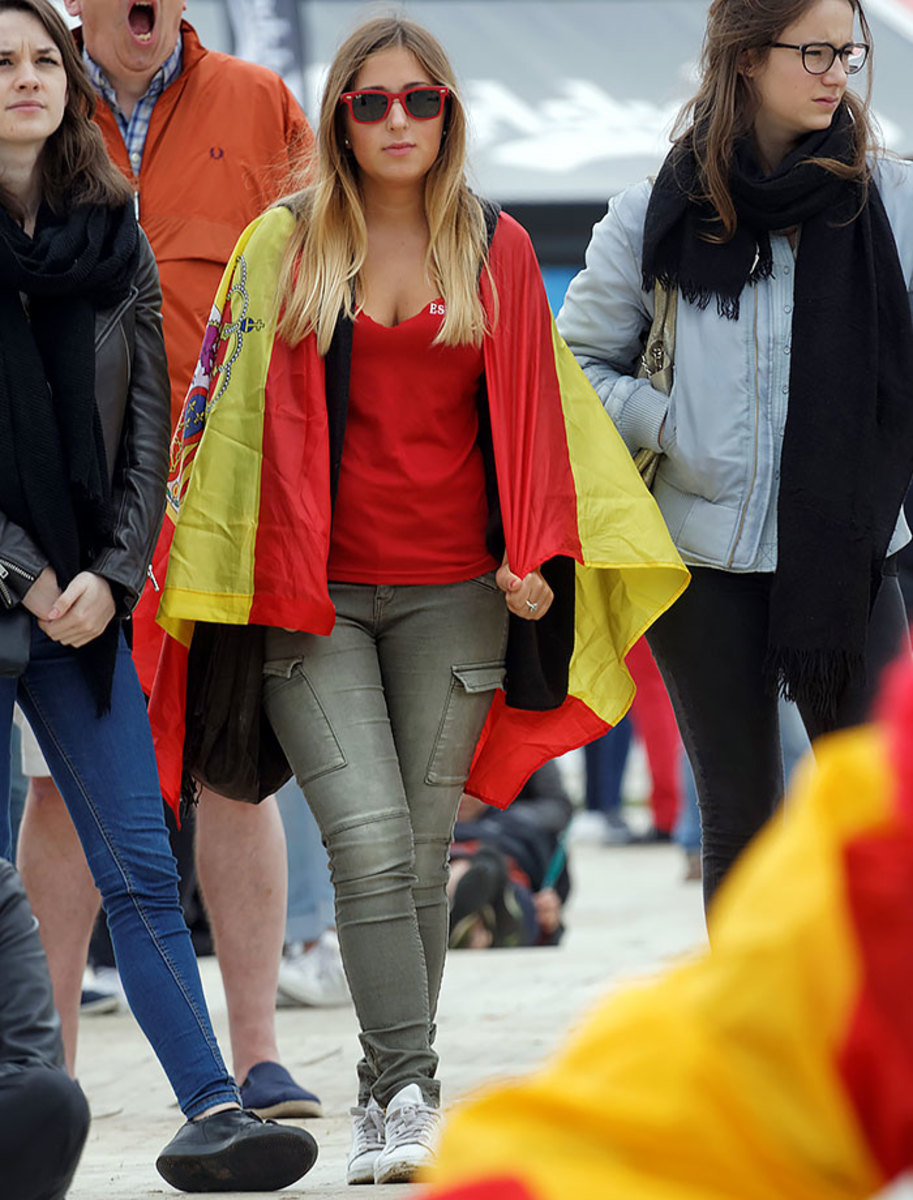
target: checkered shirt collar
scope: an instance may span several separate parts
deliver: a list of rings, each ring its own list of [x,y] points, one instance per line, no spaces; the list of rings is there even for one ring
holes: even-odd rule
[[[156,73],[143,97],[137,102],[129,119],[124,115],[117,102],[115,90],[102,69],[90,56],[87,50],[83,45],[83,60],[90,82],[98,94],[107,102],[115,117],[123,137],[135,175],[138,171],[153,110],[158,97],[181,75],[183,63],[183,45],[180,36],[174,50]]]

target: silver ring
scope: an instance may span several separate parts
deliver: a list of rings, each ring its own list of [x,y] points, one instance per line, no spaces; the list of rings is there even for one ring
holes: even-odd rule
[[[527,599],[525,602],[530,612],[535,613],[538,609],[539,606],[537,602],[531,602]]]

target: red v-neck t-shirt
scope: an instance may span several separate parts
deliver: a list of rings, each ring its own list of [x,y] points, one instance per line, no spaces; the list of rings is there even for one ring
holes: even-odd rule
[[[482,349],[472,346],[432,346],[444,314],[444,303],[438,299],[398,326],[385,327],[361,312],[354,323],[347,421],[328,563],[328,578],[333,581],[375,584],[440,584],[470,579],[498,566],[485,547],[484,533],[488,515],[483,459],[478,445],[477,395],[483,368]]]

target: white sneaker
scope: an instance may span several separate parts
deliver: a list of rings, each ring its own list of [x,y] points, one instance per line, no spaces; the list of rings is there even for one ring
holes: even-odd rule
[[[334,931],[327,929],[310,948],[296,955],[283,958],[280,964],[278,980],[278,992],[280,998],[299,1005],[315,1007],[328,1007],[344,1005],[351,1001],[340,953],[338,940]]]
[[[582,844],[600,844],[604,842],[605,838],[607,823],[604,815],[601,811],[580,809],[574,815],[568,828],[568,840],[573,843]]]
[[[426,1103],[417,1084],[410,1084],[400,1090],[392,1099],[386,1109],[384,1123],[385,1145],[374,1160],[374,1184],[404,1183],[411,1181],[419,1168],[430,1164],[433,1160],[436,1140],[440,1124],[440,1111]]]
[[[347,1183],[351,1185],[373,1184],[375,1180],[374,1170],[376,1159],[384,1147],[384,1112],[372,1097],[366,1108],[354,1107],[350,1110],[353,1119],[352,1132],[352,1142],[347,1164]]]
[[[87,966],[83,976],[80,1007],[80,1013],[90,1015],[99,1015],[126,1010],[128,1006],[126,998],[117,969],[113,967],[100,967],[93,970]]]

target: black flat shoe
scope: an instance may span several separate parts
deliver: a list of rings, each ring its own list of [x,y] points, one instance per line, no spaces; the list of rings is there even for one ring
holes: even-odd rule
[[[223,1111],[202,1119],[185,1123],[157,1158],[156,1167],[164,1179],[175,1188],[187,1192],[272,1191],[295,1182],[311,1169],[317,1157],[318,1147],[313,1135],[302,1129],[262,1120],[247,1110],[233,1109]]]

